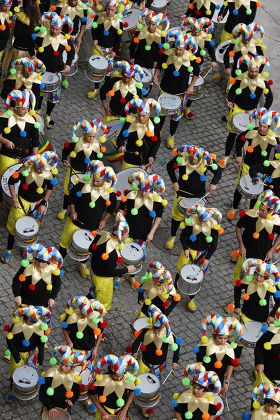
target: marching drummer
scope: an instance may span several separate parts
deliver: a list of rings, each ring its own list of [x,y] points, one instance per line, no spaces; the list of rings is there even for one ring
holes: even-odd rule
[[[261,3],[256,0],[229,0],[224,2],[219,12],[218,18],[218,22],[222,21],[229,11],[229,14],[222,33],[221,38],[221,43],[233,38],[232,37],[232,32],[234,28],[237,24],[242,23],[248,25],[254,21],[256,16],[257,8]]]
[[[100,130],[106,133],[106,127],[101,120],[97,119],[90,121],[80,118],[74,123],[72,130],[72,137],[70,142],[66,140],[62,152],[62,162],[67,169],[64,184],[64,194],[63,207],[57,215],[58,220],[64,220],[66,212],[68,208],[69,192],[72,176],[75,174],[78,181],[80,174],[85,174],[88,170],[89,163],[94,160],[103,158],[103,154],[107,149],[101,144],[106,140],[103,134],[97,140],[96,133]],[[78,135],[78,130],[81,129],[83,134],[80,138]],[[70,158],[70,162],[66,161],[69,156]]]
[[[69,17],[65,15],[62,19],[56,12],[48,12],[43,14],[42,19],[43,26],[37,28],[33,35],[32,34],[37,50],[37,58],[43,61],[46,67],[47,72],[54,73],[67,73],[70,69],[71,64],[74,58],[75,50],[72,42],[69,36],[73,29],[73,24]],[[48,94],[46,113],[44,119],[46,128],[51,129],[55,123],[51,118],[51,114],[54,109],[56,104],[60,101],[61,95],[61,77],[58,81],[58,85],[55,90]],[[67,59],[65,65],[63,59],[63,52],[67,51]],[[40,110],[42,105],[43,95],[42,95],[37,109]],[[68,26],[68,33],[62,35],[62,28],[65,32],[65,26]]]
[[[125,1],[121,0],[107,0],[105,10],[96,14],[92,25],[91,32],[93,43],[92,55],[105,55],[105,51],[109,50],[110,57],[113,59],[119,54],[120,46],[123,30],[123,21],[118,12],[118,7],[125,7]],[[87,97],[90,99],[96,97],[99,91],[99,83],[95,83],[95,90],[87,92]]]
[[[209,186],[209,193],[213,193],[217,190],[217,185],[221,178],[222,174],[221,168],[216,164],[215,155],[211,154],[206,150],[193,145],[183,145],[171,151],[174,156],[167,164],[167,172],[172,183],[172,187],[175,192],[174,203],[172,211],[171,231],[171,235],[168,239],[165,245],[166,249],[173,249],[176,238],[176,233],[180,224],[184,220],[185,216],[179,209],[179,203],[182,198],[198,198],[197,201],[199,205],[199,198],[204,197],[206,193],[206,189],[207,171],[212,172],[213,176]],[[179,177],[176,176],[176,170],[179,170]]]
[[[88,393],[90,399],[96,407],[97,411],[94,419],[98,420],[102,419],[106,420],[115,417],[121,420],[129,419],[127,415],[134,398],[134,393],[136,390],[138,381],[135,377],[138,371],[139,367],[137,360],[130,355],[126,355],[119,357],[112,354],[107,354],[100,359],[96,365],[94,381],[89,384]],[[102,374],[102,369],[107,367],[107,373]],[[128,368],[131,368],[133,375],[128,372]]]
[[[170,314],[181,299],[180,295],[177,293],[173,283],[172,275],[159,261],[151,261],[149,264],[146,272],[139,282],[138,293],[138,303],[142,305],[139,317],[148,317],[148,307],[152,304],[158,307],[164,315],[168,316]],[[145,300],[145,292],[147,292],[147,297]]]
[[[216,61],[215,49],[214,48],[215,43],[212,39],[212,33],[214,29],[214,25],[210,19],[204,17],[197,19],[191,17],[187,17],[181,24],[181,29],[188,31],[187,35],[191,35],[198,47],[195,54],[197,58],[196,61],[198,63],[201,70],[203,69],[204,58],[207,51],[211,60],[211,69],[214,70],[218,68],[218,65]],[[187,119],[193,119],[193,114],[190,110],[192,100],[188,98],[184,112]]]
[[[125,105],[136,96],[142,99],[142,83],[135,80],[135,75],[138,74],[141,80],[144,75],[143,71],[139,65],[129,65],[129,63],[125,61],[117,61],[114,66],[114,70],[121,72],[121,78],[112,76],[110,79],[106,80],[100,90],[100,97],[102,102],[102,106],[105,112],[105,122],[126,115],[125,110]],[[110,99],[108,104],[106,100],[107,95]]]
[[[124,159],[122,165],[122,170],[132,167],[138,167],[142,165],[153,164],[154,162],[161,143],[161,138],[159,124],[160,106],[158,102],[152,98],[145,100],[139,98],[130,100],[125,106],[125,114],[131,113],[126,117],[126,121],[122,128],[120,133],[117,138],[117,146],[120,152],[124,152]],[[155,117],[152,121],[150,117],[151,112],[154,108]],[[132,114],[136,109],[136,116]]]
[[[105,228],[108,221],[114,212],[116,207],[116,195],[113,189],[117,179],[116,175],[111,167],[105,167],[103,163],[99,160],[94,160],[89,163],[89,168],[90,174],[85,174],[82,180],[71,189],[69,197],[70,215],[64,227],[60,241],[60,246],[59,250],[64,258],[70,245],[71,245],[73,234],[80,229],[87,229],[91,231]],[[90,273],[85,262],[79,264],[79,270],[82,277],[89,278]]]
[[[258,385],[263,382],[270,384],[275,387],[275,382],[279,383],[280,377],[279,353],[280,351],[280,309],[277,310],[274,322],[270,324],[267,330],[259,339],[256,344],[255,350],[254,354],[255,358],[256,380],[254,386]]]
[[[123,260],[119,251],[123,248],[125,240],[128,238],[129,232],[129,227],[124,217],[121,212],[117,212],[115,216],[115,221],[112,232],[103,232],[97,233],[90,247],[90,250],[92,254],[91,259],[92,278],[95,289],[96,299],[104,305],[108,312],[111,307],[113,296],[113,289],[114,277],[120,277],[127,273],[132,273],[135,271],[135,267],[131,265],[117,268],[117,264],[121,264]]]
[[[55,304],[55,300],[61,288],[61,279],[62,273],[60,269],[63,263],[63,258],[55,247],[49,247],[47,248],[42,245],[37,243],[26,248],[24,252],[24,259],[22,260],[21,267],[13,278],[12,288],[14,296],[14,301],[17,306],[26,305],[42,306],[46,307],[53,308]]]
[[[245,72],[247,69],[246,63],[243,62],[238,68],[238,63],[239,59],[243,56],[249,55],[254,57],[258,56],[263,56],[265,48],[262,44],[262,40],[254,38],[254,35],[258,33],[263,37],[265,33],[264,28],[253,21],[249,26],[243,23],[239,23],[232,31],[233,38],[226,49],[223,57],[225,68],[226,73],[230,76],[235,77],[238,73]],[[233,63],[231,68],[230,61],[231,58],[233,58]]]
[[[216,2],[215,0],[190,0],[188,6],[188,8],[186,12],[186,17],[190,17],[197,18],[206,17],[210,19],[212,19],[213,16],[217,7]]]
[[[226,141],[225,150],[225,157],[221,162],[221,166],[224,167],[227,165],[234,143],[236,137],[236,133],[233,127],[231,126],[232,120],[235,114],[243,113],[251,111],[258,107],[261,96],[264,95],[265,100],[264,107],[268,110],[272,104],[273,100],[273,95],[270,87],[271,81],[266,81],[264,77],[267,73],[261,74],[259,73],[260,67],[268,64],[268,60],[263,56],[258,56],[255,58],[247,56],[242,56],[239,61],[244,62],[248,65],[248,70],[240,75],[230,80],[228,95],[227,100],[227,105],[229,109],[227,128],[229,134]]]
[[[213,255],[217,248],[219,237],[223,232],[223,230],[220,225],[222,218],[222,214],[215,208],[206,208],[200,205],[195,205],[187,210],[185,214],[186,219],[183,223],[185,227],[182,230],[180,241],[183,247],[177,263],[177,272],[175,280],[175,286],[177,287],[178,280],[182,269],[185,265],[192,264],[198,265],[204,273],[207,271],[210,259]],[[187,304],[187,308],[190,312],[194,312],[197,308],[194,295],[190,295]]]
[[[39,146],[39,125],[33,117],[29,114],[29,110],[34,110],[35,104],[36,103],[35,96],[32,91],[25,89],[24,91],[14,90],[8,94],[5,104],[7,111],[0,116],[0,143],[2,143],[0,155],[0,177],[11,166],[19,163],[19,158],[24,158],[31,154],[36,154]]]
[[[148,312],[149,316],[152,320],[151,326],[148,329],[144,328],[132,345],[132,352],[134,357],[138,357],[138,351],[142,351],[142,355],[139,361],[139,369],[138,374],[151,372],[160,378],[162,371],[166,368],[168,352],[170,347],[173,353],[172,364],[172,370],[175,370],[178,366],[179,356],[182,339],[178,337],[177,339],[171,330],[170,323],[167,317],[154,305],[150,305]],[[142,409],[143,417],[149,417],[154,411],[150,409]]]
[[[183,115],[185,94],[189,95],[194,93],[193,89],[199,75],[199,67],[196,61],[195,53],[196,53],[198,47],[193,37],[185,35],[180,31],[172,31],[167,34],[166,41],[166,48],[161,55],[161,58],[157,64],[153,80],[155,84],[159,85],[158,77],[162,69],[163,71],[163,76],[160,84],[160,88],[163,92],[180,97],[181,101],[180,107],[172,117],[170,123],[170,133],[167,142],[167,148],[174,148],[174,136],[179,125],[179,122]],[[160,129],[162,129],[166,117],[162,114],[161,118]],[[168,42],[172,41],[175,38],[174,48],[169,48]],[[189,78],[192,73],[192,80],[189,85]]]
[[[57,408],[61,408],[67,411],[71,409],[78,400],[80,392],[81,377],[75,369],[76,366],[81,366],[83,372],[87,366],[86,356],[81,352],[72,350],[69,346],[62,345],[54,347],[50,361],[51,366],[39,379],[40,388],[39,393],[39,398],[43,406],[42,411],[43,413],[46,409],[48,413],[48,418],[54,418],[59,415]],[[57,366],[58,361],[57,360],[58,356],[60,359],[59,365]]]
[[[270,261],[277,248],[280,243],[280,219],[279,215],[280,207],[280,201],[278,197],[274,196],[271,190],[268,190],[261,194],[259,209],[253,209],[241,212],[241,216],[236,225],[236,235],[239,247],[239,255],[233,275],[233,284],[235,285],[237,280],[239,279],[243,264],[246,258],[255,258],[263,260]]]
[[[251,118],[259,121],[258,127],[252,130],[251,128],[238,135],[236,139],[236,161],[240,167],[239,175],[236,184],[238,184],[242,176],[248,175],[250,170],[251,165],[264,165],[271,156],[271,153],[279,143],[280,141],[279,137],[271,129],[272,127],[276,129],[280,126],[280,113],[273,111],[268,111],[264,108],[258,108],[250,113]],[[237,188],[234,193],[234,197],[232,207],[232,209],[228,212],[227,217],[231,220],[234,218],[241,200],[242,196]],[[257,199],[251,199],[250,208],[253,207]]]
[[[13,27],[12,17],[13,15],[11,11],[10,11],[12,4],[12,0],[1,0],[0,4],[1,22],[2,28],[3,28],[0,33],[0,62],[2,62],[2,57],[7,45],[8,41],[10,37],[10,31]]]
[[[280,405],[280,392],[279,388],[275,387],[272,385],[265,382],[261,382],[258,386],[254,387],[252,394],[253,404],[254,412],[253,410],[252,416],[248,412],[248,419],[255,420],[263,419],[267,418],[271,418],[271,420],[278,420],[280,417],[279,411]],[[246,416],[245,418],[243,414],[243,418],[246,420]]]
[[[177,420],[182,420],[192,415],[191,419],[195,420],[199,420],[203,418],[202,416],[206,417],[206,413],[208,416],[208,420],[213,420],[216,418],[217,408],[217,400],[215,399],[215,395],[219,396],[221,389],[221,383],[217,374],[212,371],[206,371],[204,366],[200,363],[186,365],[184,372],[183,386],[191,387],[181,394],[175,394],[175,397],[172,402],[172,406],[174,409],[174,413]],[[191,383],[189,376],[194,375]]]
[[[21,366],[26,365],[36,368],[38,364],[42,365],[44,357],[44,347],[48,340],[48,336],[50,332],[48,325],[40,319],[44,316],[47,321],[50,317],[51,313],[49,309],[41,306],[35,307],[31,305],[22,308],[18,308],[14,313],[13,323],[11,327],[5,325],[4,328],[8,332],[6,336],[6,340],[8,347],[8,351],[4,351],[6,356],[11,355],[10,359],[9,372],[12,386],[12,376],[15,369]]]
[[[231,331],[234,331],[235,335],[234,339],[237,343],[242,334],[242,327],[239,321],[235,317],[225,318],[222,317],[218,314],[212,313],[203,321],[202,326],[203,335],[200,344],[193,349],[196,355],[197,362],[201,362],[205,367],[208,370],[214,371],[218,376],[223,386],[223,393],[227,394],[234,367],[238,367],[238,360],[236,357],[234,347],[227,341]],[[208,338],[207,333],[207,328],[210,324],[214,329],[212,338]]]
[[[15,171],[8,181],[10,191],[12,199],[12,206],[8,216],[7,225],[8,234],[7,251],[2,255],[1,260],[4,263],[9,262],[12,257],[12,250],[14,245],[16,230],[15,226],[18,219],[29,214],[40,223],[47,210],[48,200],[50,199],[54,186],[58,183],[55,176],[58,172],[56,168],[51,166],[58,163],[58,155],[54,152],[47,152],[41,154],[32,155],[25,160],[23,166],[19,171]],[[15,184],[19,183],[18,192],[16,195]]]
[[[9,93],[14,89],[23,90],[27,88],[31,90],[35,96],[36,100],[36,104],[35,109],[39,102],[40,98],[40,89],[42,81],[42,76],[45,72],[46,68],[42,61],[37,59],[32,59],[25,57],[16,60],[12,62],[9,76],[5,79],[1,93],[1,97],[6,100]]]

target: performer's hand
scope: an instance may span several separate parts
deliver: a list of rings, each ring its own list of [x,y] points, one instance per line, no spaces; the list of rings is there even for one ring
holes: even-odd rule
[[[96,358],[97,354],[97,350],[95,347],[92,352],[92,354],[91,358],[94,359]]]
[[[118,150],[119,152],[123,152],[123,154],[126,150],[124,146],[121,146]]]
[[[243,162],[243,158],[240,156],[238,157],[236,157],[236,161],[239,166],[241,166]]]
[[[16,198],[12,200],[13,202],[13,207],[15,208],[19,208],[20,206],[20,205],[17,198]]]
[[[70,71],[70,66],[69,65],[65,65],[63,70],[62,73],[66,73]]]
[[[22,300],[21,296],[18,296],[14,298],[14,301],[17,306],[20,306],[22,302]]]
[[[152,84],[153,83],[157,85],[159,85],[158,77],[156,76],[154,76],[152,80]]]
[[[71,407],[73,407],[73,404],[71,400],[67,399],[65,401],[66,405],[67,404]],[[67,410],[66,408],[65,410]]]
[[[130,62],[131,65],[134,65],[135,63],[135,59],[131,59]]]
[[[101,420],[109,420],[110,419],[110,415],[109,414],[105,412],[104,415],[102,412],[101,415]]]
[[[130,265],[126,268],[128,269],[128,273],[133,273],[135,270],[135,266],[131,265]]]
[[[228,69],[225,69],[226,74],[229,76],[231,75],[231,68],[226,68]]]
[[[47,206],[43,205],[39,206],[37,209],[38,213],[42,213],[46,212],[47,208]]]
[[[212,70],[216,70],[218,67],[218,63],[216,62],[212,62],[211,65]]]
[[[194,86],[189,86],[186,92],[189,96],[190,95],[194,94]]]
[[[70,213],[70,216],[72,220],[76,220],[77,218],[77,213],[74,211]]]
[[[270,261],[272,258],[273,254],[273,250],[271,248],[267,253],[265,259],[265,260]]]
[[[7,139],[6,138],[4,143],[5,145],[8,149],[14,149],[15,147],[14,143],[11,141]]]
[[[270,316],[269,315],[266,321],[267,324],[269,324],[273,322],[274,322],[274,318]]]
[[[262,364],[258,364],[257,366],[256,364],[256,369],[259,374],[262,374],[264,370],[264,365]]]
[[[235,308],[234,310],[234,314],[235,313],[239,315],[241,314],[241,308]]]
[[[81,36],[80,38],[79,36],[76,40],[76,51],[78,52],[80,48],[82,40]]]
[[[96,40],[94,40],[93,43],[94,46],[98,45],[98,41]]]
[[[116,54],[114,51],[111,51],[110,56],[112,59],[115,58]]]
[[[217,20],[219,24],[223,19],[223,16],[218,16]]]
[[[228,391],[229,387],[229,384],[224,383],[223,388],[223,394],[225,394],[226,395]]]
[[[48,306],[51,308],[53,308],[55,304],[55,300],[50,298],[48,301]]]
[[[212,193],[213,193],[217,190],[217,186],[213,184],[210,184],[209,188],[209,192]]]
[[[241,245],[239,251],[240,251],[240,255],[244,258],[246,257],[246,249],[244,245]]]
[[[190,249],[188,249],[184,251],[185,256],[186,256],[188,259],[190,254],[189,250]]]
[[[67,341],[67,345],[71,348],[73,348],[73,343],[70,339]]]
[[[176,192],[179,190],[179,183],[178,182],[174,182],[172,185],[173,190]]]
[[[63,164],[66,168],[70,167],[70,165],[68,161],[67,160],[63,160],[62,162]]]
[[[105,228],[106,227],[106,223],[104,219],[101,219],[100,224],[99,222],[99,227],[97,227],[101,230]]]
[[[148,243],[152,241],[153,241],[154,233],[150,231],[146,238],[146,242]]]
[[[119,413],[117,418],[119,419],[117,420],[126,420],[127,412],[126,408],[125,410],[124,408],[123,411],[122,409],[120,413]]]
[[[105,112],[105,113],[107,116],[111,115],[109,107],[110,106],[106,103],[108,102],[103,102],[103,104],[102,102],[103,108]]]
[[[175,370],[177,369],[179,365],[177,364],[179,363],[174,363],[173,361],[172,365],[172,369]]]
[[[57,417],[59,413],[58,412],[55,408],[51,408],[53,409],[50,409],[48,413],[48,417],[51,419],[56,417],[56,415]]]
[[[204,259],[203,264],[204,268],[207,268],[209,264],[209,260],[208,259]]]
[[[153,157],[149,157],[149,164],[154,164],[155,161]]]
[[[227,101],[227,105],[229,109],[233,109],[234,107],[234,106],[233,102],[231,102]]]

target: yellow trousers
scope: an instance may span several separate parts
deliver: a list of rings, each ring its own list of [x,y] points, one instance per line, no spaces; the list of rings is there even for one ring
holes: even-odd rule
[[[114,278],[112,277],[106,277],[98,276],[94,274],[92,274],[92,279],[95,287],[96,299],[102,303],[105,307],[107,311],[109,311],[111,307],[113,298],[113,286]]]
[[[19,367],[24,366],[27,362],[30,356],[28,352],[22,352],[20,353],[21,361],[18,363],[16,363],[16,362],[12,355],[10,357],[9,369],[9,373],[10,377],[12,377],[15,370]]]
[[[269,384],[273,386],[274,387],[276,386],[268,379],[264,373],[261,374],[256,371],[255,370],[256,377],[255,382],[253,388],[259,385],[264,382]]]
[[[139,168],[139,165],[130,164],[126,162],[123,160],[121,168],[123,170],[130,168]]]
[[[74,225],[74,224],[70,218],[69,217],[64,226],[62,234],[60,241],[60,246],[67,249],[69,248],[72,242],[72,238],[74,233],[80,229],[78,226]]]
[[[234,287],[236,284],[236,282],[240,276],[242,270],[242,266],[245,260],[245,258],[241,256],[239,256],[234,270],[232,283],[233,283]]]
[[[0,154],[0,176],[2,176],[5,171],[10,167],[14,165],[19,163],[19,160],[17,159],[8,157],[4,155]]]
[[[182,269],[185,265],[187,265],[191,263],[191,259],[188,257],[186,257],[184,250],[182,250],[177,262],[177,273],[180,273]],[[189,251],[190,255],[194,261],[197,257],[196,252],[198,251],[194,250],[193,250],[189,248]]]
[[[239,171],[238,176],[235,182],[235,184],[236,188],[239,184],[241,177],[242,177],[249,174],[250,166],[244,163],[243,163]]]
[[[183,221],[185,219],[185,215],[182,214],[179,209],[179,201],[183,198],[181,197],[177,197],[177,194],[175,194],[174,199],[172,211],[172,218],[176,221]]]
[[[144,373],[148,373],[150,372],[150,368],[144,364],[143,359],[142,361],[142,356],[139,361],[139,369],[137,375],[143,374]]]
[[[221,43],[222,43],[233,38],[232,34],[227,32],[227,30],[226,32],[224,28],[221,35]]]
[[[26,216],[29,211],[31,206],[33,203],[23,199],[24,198],[20,198],[20,204],[21,204],[19,208],[16,208],[12,206],[9,213],[6,227],[11,235],[15,235],[16,232],[15,227],[17,220],[24,216]]]

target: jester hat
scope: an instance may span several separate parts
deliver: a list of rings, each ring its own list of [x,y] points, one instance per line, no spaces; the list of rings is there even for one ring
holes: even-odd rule
[[[58,269],[63,265],[63,258],[58,250],[54,247],[49,247],[47,248],[42,245],[37,243],[29,246],[24,250],[23,258],[24,256],[24,258],[22,263],[24,267],[27,264],[23,261],[27,261],[29,262],[33,260],[37,260],[51,264],[56,265]]]
[[[214,26],[213,22],[209,19],[205,17],[203,17],[198,19],[191,17],[187,17],[189,18],[184,19],[181,24],[181,28],[183,31],[186,26],[190,26],[192,33],[193,31],[197,34],[204,32],[207,34],[211,34],[214,30]]]
[[[233,37],[236,38],[242,37],[245,41],[249,42],[253,37],[255,33],[260,33],[262,38],[265,34],[265,32],[263,27],[254,22],[252,22],[252,23],[248,25],[244,23],[240,23],[238,24],[233,28],[232,33]]]
[[[10,92],[7,96],[5,103],[6,108],[9,109],[12,107],[25,107],[34,110],[36,102],[36,99],[34,93],[29,89],[19,90],[15,89]]]
[[[23,317],[23,316],[27,318],[29,322],[36,323],[40,320],[41,317],[45,317],[50,320],[51,312],[49,309],[42,306],[36,306],[31,305],[20,308],[13,312],[15,316]]]
[[[0,4],[2,4],[6,6],[11,6],[12,4],[12,0],[0,0]]]
[[[77,366],[81,365],[83,369],[85,369],[87,365],[87,360],[86,355],[79,351],[74,350],[68,346],[66,345],[58,345],[60,346],[55,346],[52,352],[52,354],[55,359],[51,358],[51,364],[55,364],[56,362],[56,358],[59,357],[63,365],[71,367],[73,366]]]
[[[43,13],[42,17],[42,21],[47,20],[51,21],[50,22],[50,25],[54,27],[60,28],[67,24],[68,27],[68,32],[69,34],[73,31],[74,25],[71,19],[66,15],[62,17],[57,14],[57,13],[53,11],[51,11]]]
[[[123,244],[122,243],[122,239],[124,235],[129,234],[129,226],[125,218],[121,212],[117,212],[115,216],[115,220],[113,228],[113,234],[117,237],[119,245]]]
[[[275,283],[277,283],[280,279],[280,273],[278,270],[277,266],[271,263],[267,263],[267,262],[261,260],[261,259],[250,258],[245,260],[242,267],[244,271],[247,275],[251,275],[251,274],[253,270],[255,275],[256,274],[266,277],[274,277]]]
[[[12,74],[16,74],[16,67],[21,67],[25,72],[30,73],[35,72],[43,74],[46,72],[46,68],[44,64],[41,60],[37,59],[31,59],[27,57],[23,57],[17,59],[12,62],[10,72]]]
[[[138,114],[143,115],[148,115],[151,113],[151,109],[155,110],[156,117],[160,117],[161,108],[160,104],[155,99],[151,98],[144,100],[137,98],[138,99],[133,99],[131,100],[126,104],[124,109],[126,113],[130,113],[133,108],[136,108]]]
[[[173,285],[173,281],[171,273],[167,270],[163,264],[158,261],[151,261],[148,266],[147,269],[147,273],[148,277],[152,277],[153,280],[159,285],[166,283],[169,285]]]
[[[131,65],[126,61],[122,60],[124,61],[119,61],[115,62],[114,66],[114,70],[117,71],[118,71],[124,76],[129,76],[134,77],[136,73],[139,74],[141,80],[144,76],[144,73],[142,69],[138,64],[132,65]]]
[[[148,25],[151,24],[158,25],[156,26],[166,24],[165,29],[165,31],[169,29],[170,25],[170,22],[167,14],[165,13],[157,13],[151,10],[147,9],[145,9],[141,14],[139,18],[139,23],[140,23],[145,19]]]
[[[222,215],[220,211],[215,208],[205,208],[204,206],[200,205],[195,205],[188,209],[187,209],[186,213],[185,213],[187,217],[193,215],[197,215],[200,222],[201,223],[209,221],[211,219],[217,219],[217,223],[220,223],[222,219]]]
[[[236,334],[236,342],[240,339],[243,333],[242,326],[238,320],[234,317],[223,318],[221,315],[212,313],[202,322],[202,329],[203,335],[202,340],[203,342],[207,341],[207,329],[210,324],[214,329],[213,335],[228,336],[233,329]]]
[[[156,192],[159,194],[163,193],[165,190],[165,185],[163,180],[160,176],[155,174],[149,175],[146,173],[142,171],[138,170],[138,171],[133,172],[129,175],[128,180],[129,186],[130,184],[130,189],[133,190],[137,189],[143,192]]]
[[[269,126],[273,126],[274,129],[278,129],[280,126],[280,116],[279,112],[275,111],[270,111],[263,107],[259,108],[257,108],[250,113],[250,117],[259,120],[259,122],[263,123]]]
[[[271,211],[272,209],[272,213],[280,215],[280,199],[276,196],[273,194],[272,190],[266,190],[260,195],[259,199],[260,203],[260,207],[262,205],[268,207]]]
[[[103,162],[99,160],[94,160],[90,162],[89,166],[92,176],[94,176],[106,182],[111,184],[111,188],[112,186],[113,188],[117,181],[117,177],[114,171],[111,167],[107,166],[104,166]]]
[[[208,388],[211,385],[213,385],[213,391],[215,394],[219,394],[222,386],[220,380],[218,376],[215,372],[211,371],[206,371],[205,368],[202,363],[195,363],[193,364],[188,364],[185,369],[184,372],[184,376],[188,378],[189,375],[194,375],[193,379],[193,383],[195,383],[199,385],[204,388]]]
[[[97,300],[93,299],[89,299],[85,296],[72,296],[67,303],[67,308],[71,308],[73,309],[78,306],[80,313],[88,315],[92,312],[95,311],[99,312],[103,316],[106,312],[104,305]]]
[[[74,124],[72,128],[72,142],[76,142],[80,139],[77,135],[77,133],[78,129],[82,129],[83,133],[87,134],[93,131],[95,135],[100,128],[104,133],[107,133],[107,126],[99,119],[95,119],[89,122],[88,120],[81,118],[74,123]]]
[[[96,369],[95,370],[97,374],[101,374],[103,366],[107,366],[109,371],[116,374],[124,375],[129,368],[131,368],[133,372],[133,375],[137,373],[139,369],[139,365],[137,361],[134,357],[130,355],[126,355],[119,357],[116,356],[112,354],[107,354],[100,359],[96,365]]]
[[[264,403],[266,400],[270,400],[271,402],[276,403],[279,407],[280,403],[280,390],[279,388],[275,388],[270,384],[263,382],[257,386],[255,386],[252,393],[253,407],[256,409],[260,408],[260,401],[258,401],[264,399]]]
[[[199,146],[193,145],[183,145],[179,147],[172,150],[172,154],[178,158],[176,160],[178,164],[183,163],[183,161],[182,157],[188,158],[191,161],[195,159],[199,161],[203,159],[204,160],[206,161],[207,165],[211,165],[213,170],[217,170],[217,165],[213,164],[214,155],[210,154],[206,149],[198,147]]]
[[[167,337],[171,334],[171,329],[169,320],[156,305],[152,304],[151,304],[148,309],[148,313],[151,320],[152,325],[156,328],[159,328],[164,327],[166,331],[166,337]]]
[[[259,55],[255,57],[254,57],[251,55],[245,55],[240,57],[237,63],[237,67],[239,68],[241,64],[245,63],[249,68],[253,68],[254,69],[258,68],[258,69],[262,66],[266,66],[268,72],[270,69],[270,63],[267,57],[263,56],[264,55]]]
[[[28,170],[30,170],[32,166],[33,167],[37,169],[45,170],[49,170],[54,165],[58,163],[59,159],[58,155],[54,152],[50,151],[46,151],[45,153],[32,155],[28,157],[24,160],[24,167]]]
[[[172,30],[174,31],[169,31],[166,37],[166,41],[168,42],[171,40],[175,39],[175,46],[180,47],[185,47],[183,48],[189,47],[192,51],[193,55],[194,54],[196,53],[198,49],[198,45],[196,43],[194,39],[191,35],[184,35],[183,31],[176,30]]]
[[[117,8],[121,7],[122,9],[122,13],[130,8],[129,2],[126,0],[107,0],[106,4],[106,8],[108,6]]]

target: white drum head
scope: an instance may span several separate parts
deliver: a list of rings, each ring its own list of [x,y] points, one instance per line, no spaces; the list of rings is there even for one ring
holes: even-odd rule
[[[155,393],[159,390],[160,386],[160,382],[158,378],[154,374],[150,373],[146,374],[145,372],[144,374],[140,374],[138,377],[141,381],[141,383],[136,387],[140,388],[141,392],[141,394],[151,394]]]
[[[60,76],[58,74],[46,71],[43,75],[42,78],[42,83],[47,84],[53,84],[57,83],[60,79]]]
[[[222,399],[219,395],[215,395],[216,403],[220,403],[222,406],[220,410],[216,413],[216,416],[221,416],[224,411],[224,404]]]
[[[260,337],[261,337],[263,333],[261,330],[263,323],[255,321],[251,321],[246,323],[243,325],[243,332],[242,339],[249,342],[257,342]]]
[[[11,196],[8,184],[9,179],[15,171],[19,170],[21,168],[22,164],[17,164],[8,168],[3,174],[1,180],[2,189],[8,197],[12,197]],[[19,185],[17,184],[13,185],[15,186],[16,193],[17,193]]]
[[[105,71],[106,70],[108,66],[108,62],[104,56],[100,55],[94,55],[90,57],[89,62],[90,66],[97,69],[101,71]]]
[[[169,94],[167,93],[163,93],[165,94],[160,95],[158,99],[158,101],[160,104],[162,108],[172,111],[174,110],[174,112],[179,108],[181,104],[181,100],[178,96]]]
[[[77,53],[75,51],[75,54],[72,62],[71,65],[72,66],[78,62],[78,58],[79,58]],[[63,52],[63,61],[65,65],[67,60],[67,55],[68,55],[65,49]]]
[[[117,181],[115,186],[115,190],[120,192],[123,193],[124,193],[125,190],[130,190],[130,186],[128,182],[128,179],[129,175],[136,171],[140,171],[146,173],[146,171],[140,168],[136,167],[134,168],[129,168],[125,170],[121,171],[117,174]],[[120,197],[116,197],[120,200],[122,198]]]
[[[249,174],[244,176],[240,179],[240,187],[246,194],[246,192],[252,195],[253,195],[257,196],[263,192],[264,187],[263,183],[259,182],[255,184],[253,184],[252,180]]]
[[[153,76],[152,71],[146,68],[142,67],[142,69],[144,73],[144,77],[141,79],[139,74],[137,72],[135,75],[135,80],[138,82],[147,83],[151,82]]]
[[[223,61],[225,52],[228,46],[232,41],[232,39],[231,39],[224,42],[217,46],[216,53],[216,59],[218,62],[223,64],[225,62]],[[233,61],[233,57],[230,57],[230,64],[233,64],[234,60]]]
[[[238,113],[233,116],[233,124],[236,128],[242,132],[247,130],[250,123],[249,114],[245,113]]]
[[[201,269],[201,268],[194,264],[190,264],[184,266],[181,271],[181,276],[185,281],[189,283],[196,284],[202,282],[203,278],[203,272]]]
[[[86,369],[82,371],[82,367],[81,366],[77,366],[76,365],[75,370],[81,377],[83,386],[84,385],[87,387],[91,380],[91,373],[90,369],[86,368]]]
[[[37,384],[38,382],[39,376],[36,370],[33,368],[29,366],[22,366],[18,368],[17,367],[13,374],[13,381],[19,388],[26,389],[34,388]]]
[[[40,134],[44,134],[44,122],[43,118],[39,115],[37,113],[38,119],[38,123],[40,124],[39,131]]]
[[[123,15],[124,28],[124,32],[125,31],[129,30],[137,26],[138,20],[142,12],[140,9],[136,8],[130,10]]]
[[[167,0],[155,0],[151,3],[150,7],[151,9],[155,8],[153,9],[160,9],[162,10],[166,8],[167,6]]]
[[[126,260],[131,262],[131,264],[136,263],[138,263],[143,258],[144,254],[144,252],[142,246],[134,242],[129,243],[125,244],[124,248],[120,251],[122,257]]]
[[[195,83],[194,87],[196,87],[200,86],[204,84],[204,81],[203,77],[199,76],[196,82]],[[190,85],[192,80],[192,76],[190,76],[189,79],[189,85]]]
[[[105,134],[107,142],[109,139],[110,141],[115,138],[115,140],[118,136],[123,126],[123,122],[122,124],[119,120],[112,120],[106,123],[106,124],[108,131],[108,132],[106,135]],[[104,134],[103,130],[99,128],[96,134],[96,138],[99,139],[99,137],[103,136]]]
[[[84,173],[76,173],[78,174],[73,174],[71,177],[71,182],[74,186],[75,185],[79,182],[84,182],[83,177],[84,177]]]
[[[199,204],[203,205],[205,204],[205,200],[204,199],[202,200],[199,198],[182,198],[179,202],[179,206],[185,209],[186,210],[190,208],[195,205]]]
[[[84,229],[80,229],[73,234],[73,242],[80,248],[85,250],[89,250],[88,249],[94,239],[89,230]]]
[[[148,321],[149,318],[148,317],[144,317],[142,318],[138,318],[133,324],[133,328],[134,326],[135,331],[139,331],[150,326],[151,325]]]
[[[32,235],[32,236],[37,234],[39,230],[39,226],[37,222],[33,217],[28,216],[24,216],[17,220],[15,227],[16,230],[20,235],[28,237]]]

